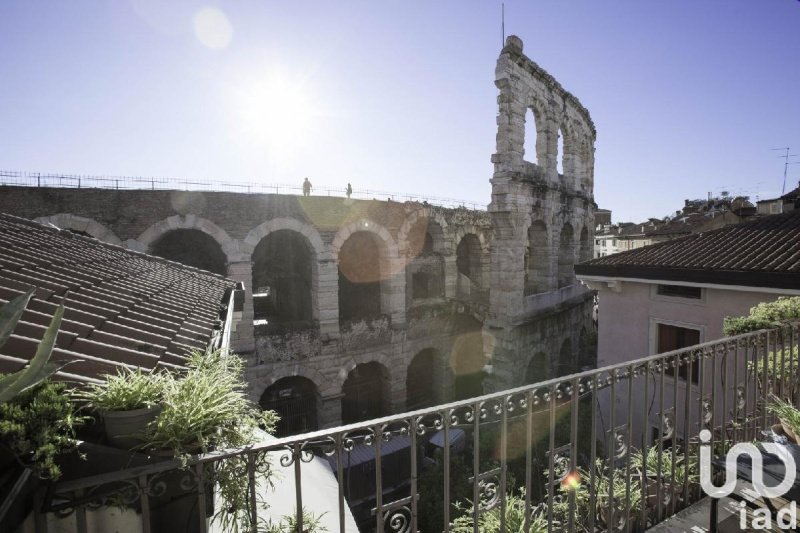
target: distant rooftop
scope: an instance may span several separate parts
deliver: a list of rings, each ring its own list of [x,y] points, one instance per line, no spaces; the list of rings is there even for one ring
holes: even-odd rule
[[[125,366],[151,369],[157,367],[182,367],[188,352],[208,347],[215,330],[221,329],[221,305],[236,283],[221,276],[102,242],[98,240],[5,214],[0,214],[0,305],[35,287],[36,291],[13,335],[0,349],[0,372],[12,372],[20,369],[33,357],[39,341],[59,304],[65,303],[65,313],[53,355],[53,360],[78,361],[64,368],[61,379],[90,380]]]
[[[580,276],[594,276],[624,278],[636,278],[793,289],[800,290],[800,211],[793,211],[785,214],[769,216],[707,232],[702,232],[636,249],[591,260],[575,266],[575,272]]]

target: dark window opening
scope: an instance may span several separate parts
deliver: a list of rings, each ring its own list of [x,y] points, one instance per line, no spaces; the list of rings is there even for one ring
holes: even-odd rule
[[[276,437],[283,437],[318,430],[317,411],[317,404],[318,398],[316,386],[308,379],[301,377],[288,377],[279,380],[264,391],[259,403],[262,409],[275,411],[281,417],[276,428]]]
[[[700,287],[696,287],[676,285],[657,285],[657,295],[695,299],[702,299],[702,290]]]
[[[166,233],[151,246],[150,253],[159,257],[218,274],[223,276],[227,274],[227,259],[220,246],[214,238],[200,230],[190,229],[176,229]]]
[[[430,349],[426,349],[416,355],[409,366],[407,372],[406,388],[407,392],[406,406],[407,410],[412,410],[419,409],[431,406],[435,404],[434,391],[434,350]]]
[[[375,362],[357,365],[349,374],[343,386],[342,407],[342,423],[347,424],[359,422],[387,415],[387,399],[385,395],[388,390],[388,377],[383,366]]]
[[[700,340],[700,331],[695,329],[686,328],[663,324],[658,324],[658,336],[657,353],[663,353],[681,349],[699,344]],[[695,360],[693,363],[681,362],[678,366],[678,377],[687,381],[689,374],[689,369],[691,366],[691,382],[695,384],[699,383],[699,363]],[[675,376],[674,361],[673,365],[665,370],[666,375]]]
[[[356,320],[378,316],[381,312],[381,281],[380,249],[375,236],[367,232],[356,232],[345,241],[339,253],[339,307],[340,319],[349,320]]]
[[[302,235],[290,230],[280,230],[266,236],[256,247],[252,255],[253,263],[252,273],[254,317],[258,324],[263,323],[270,331],[276,327],[288,327],[292,329],[299,329],[310,327],[313,319],[312,304],[312,291],[313,257],[310,247]]]

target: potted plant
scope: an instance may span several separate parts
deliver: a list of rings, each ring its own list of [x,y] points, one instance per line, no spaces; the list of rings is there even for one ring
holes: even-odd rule
[[[74,449],[76,445],[75,429],[83,423],[83,418],[75,415],[73,404],[65,393],[66,385],[47,380],[18,395],[11,401],[0,404],[0,444],[13,453],[19,463],[32,470],[41,479],[57,479],[62,471],[56,461],[58,455]]]
[[[800,411],[789,403],[773,395],[772,400],[768,406],[768,411],[779,419],[781,428],[788,438],[794,443],[800,443],[798,436],[800,433]]]
[[[505,519],[505,530],[510,533],[521,533],[525,531],[526,504],[524,489],[520,489],[519,495],[511,493],[506,496]],[[457,503],[453,506],[460,515],[452,523],[450,529],[453,533],[470,533],[474,532],[473,521],[474,507],[470,504],[469,508]],[[500,517],[501,509],[499,505],[489,511],[480,513],[478,520],[478,530],[482,533],[492,533],[500,531]],[[531,512],[529,533],[543,533],[549,530],[545,510],[540,507]]]
[[[699,478],[692,458],[687,465],[685,454],[675,452],[671,449],[663,449],[660,453],[657,446],[653,445],[644,453],[641,449],[633,452],[631,458],[631,465],[639,474],[645,489],[647,507],[653,509],[658,507],[659,484],[662,498],[662,505],[669,505],[673,500],[677,501],[681,499],[685,480],[688,484],[690,491],[695,491]],[[672,471],[673,461],[675,465],[675,473],[673,478]]]
[[[242,379],[243,361],[239,356],[222,351],[208,353],[196,352],[187,359],[187,370],[182,374],[164,373],[162,408],[145,430],[141,449],[178,458],[186,465],[191,454],[204,453],[215,449],[244,447],[257,441],[259,431],[273,431],[277,418],[272,411],[265,412],[248,400],[246,383]],[[249,530],[256,525],[251,524],[249,480],[243,473],[247,471],[247,458],[242,454],[209,463],[206,473],[207,487],[215,486],[223,503],[214,515],[214,520],[219,521],[223,530]],[[162,517],[173,518],[184,527],[185,522],[178,518],[182,511],[175,510],[182,498],[192,516],[197,492],[189,492],[186,497],[174,498],[170,508],[161,512]],[[268,471],[267,459],[265,455],[258,457],[257,471]],[[179,488],[180,483],[169,483]]]
[[[106,375],[103,383],[90,385],[86,388],[74,392],[74,398],[84,401],[97,410],[104,422],[106,438],[112,446],[130,450],[145,444],[145,434],[147,427],[158,415],[162,409],[161,402],[168,379],[166,373],[146,372],[139,368],[133,370],[125,367],[115,375]]]

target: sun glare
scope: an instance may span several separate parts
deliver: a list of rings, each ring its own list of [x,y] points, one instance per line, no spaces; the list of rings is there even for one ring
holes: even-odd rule
[[[307,141],[313,126],[313,119],[316,114],[312,101],[303,82],[296,80],[284,75],[274,75],[270,77],[245,84],[245,88],[237,96],[239,116],[246,135],[254,141],[284,156],[290,155]]]

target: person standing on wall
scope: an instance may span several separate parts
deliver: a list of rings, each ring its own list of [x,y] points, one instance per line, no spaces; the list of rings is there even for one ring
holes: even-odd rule
[[[308,179],[307,176],[304,180],[303,185],[303,196],[310,196],[312,185]]]
[[[352,189],[351,183],[348,182],[347,186],[346,193],[347,198],[350,198],[352,194],[353,190]]]

